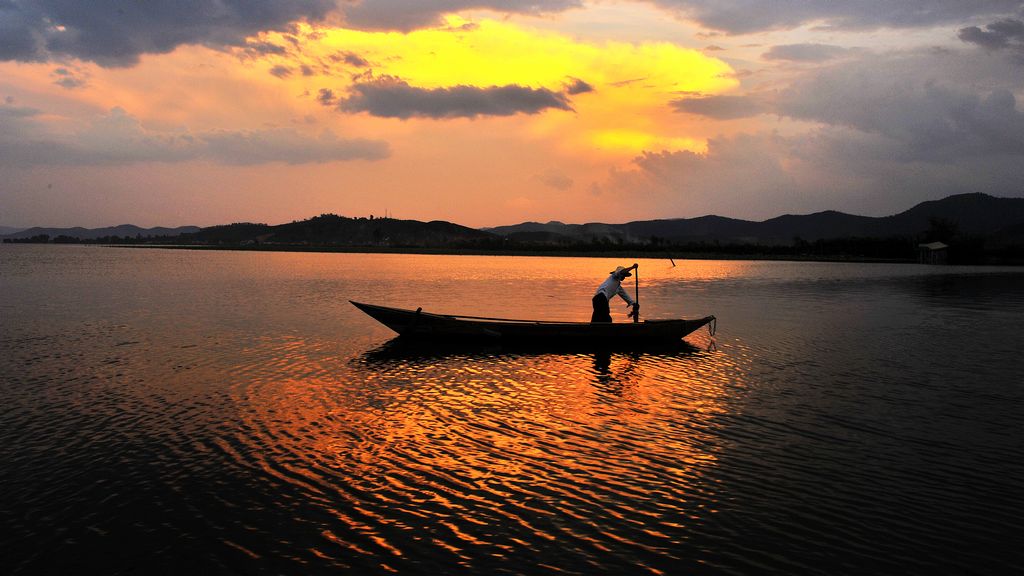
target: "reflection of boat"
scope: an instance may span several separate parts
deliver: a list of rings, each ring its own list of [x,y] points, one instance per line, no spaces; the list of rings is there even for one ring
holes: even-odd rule
[[[424,312],[419,308],[414,311],[349,301],[355,306],[367,314],[404,337],[450,340],[478,339],[506,342],[555,342],[563,344],[591,342],[611,346],[625,346],[642,343],[676,341],[706,325],[714,326],[715,316],[709,316],[699,319],[646,320],[638,323],[600,323],[521,320],[435,314]]]
[[[607,367],[613,354],[637,358],[644,357],[679,358],[699,353],[703,350],[684,340],[675,340],[639,343],[635,346],[600,346],[588,341],[577,342],[516,340],[512,341],[467,338],[445,341],[436,341],[429,338],[412,338],[396,337],[356,358],[356,362],[366,364],[390,364],[397,361],[398,365],[408,368],[412,363],[436,366],[439,361],[450,359],[492,361],[498,359],[513,361],[542,356],[546,357],[559,356],[566,358],[594,354],[595,366],[603,365]]]

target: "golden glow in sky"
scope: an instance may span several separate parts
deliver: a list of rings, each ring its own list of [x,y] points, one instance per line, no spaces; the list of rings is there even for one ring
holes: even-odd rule
[[[1011,25],[1019,16],[991,3],[961,3],[950,10],[909,12],[901,5],[867,8],[857,3],[763,4],[742,14],[721,3],[644,0],[556,0],[534,3],[387,1],[277,3],[265,13],[231,9],[219,0],[117,11],[101,3],[73,11],[57,10],[63,3],[23,0],[0,12],[0,29],[15,34],[0,43],[0,226],[212,225],[235,221],[284,222],[327,212],[353,216],[388,213],[399,218],[448,221],[480,227],[553,219],[576,223],[719,215],[755,219],[832,209],[884,216],[926,199],[973,190],[998,195],[1020,190],[1019,134],[1023,88]],[[980,189],[977,173],[994,174]]]
[[[721,93],[739,85],[726,62],[668,43],[584,42],[556,32],[535,30],[507,22],[485,19],[473,22],[451,15],[443,27],[403,33],[301,27],[296,35],[264,34],[259,40],[279,47],[297,43],[297,49],[281,55],[270,55],[262,59],[268,69],[304,70],[284,78],[299,91],[325,86],[342,96],[360,74],[375,77],[396,77],[416,88],[441,89],[462,86],[484,88],[513,85],[560,92],[581,80],[590,90],[569,96],[573,112],[549,110],[521,120],[542,136],[553,138],[559,146],[575,154],[608,153],[627,158],[653,147],[703,152],[707,148],[703,137],[689,133],[669,107],[669,102],[684,95]]]
[[[672,100],[727,93],[740,86],[734,70],[725,61],[663,39],[627,41],[561,31],[550,21],[510,18],[447,15],[439,25],[407,32],[370,31],[299,23],[286,32],[261,32],[240,45],[220,50],[185,44],[168,54],[143,54],[136,66],[104,67],[82,60],[56,67],[45,63],[1,63],[14,106],[30,102],[40,111],[28,118],[33,134],[62,139],[59,145],[112,166],[90,167],[50,166],[45,190],[87,190],[147,215],[167,209],[168,197],[155,206],[133,186],[138,182],[182,196],[170,204],[185,207],[194,201],[238,212],[202,220],[185,216],[184,222],[206,225],[241,219],[276,222],[328,212],[359,215],[388,211],[402,218],[449,220],[469,225],[499,225],[517,219],[594,219],[607,199],[594,199],[611,173],[625,169],[644,151],[707,151],[707,138],[716,135],[705,122],[672,109]],[[282,205],[280,187],[302,182],[302,191]],[[378,91],[364,95],[360,106],[345,105],[368,87]],[[57,79],[74,79],[75,89],[56,89]],[[321,151],[338,141],[353,152]],[[161,165],[183,161],[193,164],[188,171]],[[98,205],[95,199],[81,202],[76,209]],[[117,221],[144,221],[130,213]],[[127,151],[124,161],[110,151]],[[628,207],[640,216],[640,203]]]

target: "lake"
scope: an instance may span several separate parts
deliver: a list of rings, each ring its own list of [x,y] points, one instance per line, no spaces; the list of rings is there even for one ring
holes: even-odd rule
[[[606,258],[510,257],[167,250],[66,246],[0,246],[0,565],[5,573],[491,573],[495,574],[696,573],[1006,573],[1024,570],[1024,269],[881,264],[687,260],[637,259],[644,318],[717,316],[717,335],[702,329],[671,349],[614,353],[400,345],[391,332],[348,304],[349,299],[443,313],[587,321],[594,289],[620,261]],[[615,321],[627,321],[623,302],[611,302]]]

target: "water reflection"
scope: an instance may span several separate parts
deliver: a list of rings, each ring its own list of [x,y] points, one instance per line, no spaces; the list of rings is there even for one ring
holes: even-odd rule
[[[635,390],[639,375],[637,371],[640,364],[640,353],[626,353],[621,355],[622,362],[613,371],[612,366],[613,355],[609,352],[593,352],[595,378],[593,384],[598,391],[620,397],[629,392]]]
[[[1024,309],[1024,274],[993,273],[981,274],[952,274],[921,276],[894,280],[892,284],[895,289],[904,291],[921,299],[925,305],[939,305],[979,311],[1004,310],[1008,312],[1018,312]]]
[[[679,560],[675,546],[718,505],[714,485],[704,479],[718,460],[717,419],[727,412],[728,391],[702,377],[702,366],[715,358],[688,344],[644,352],[555,352],[503,347],[441,348],[392,341],[338,365],[317,353],[317,343],[294,339],[264,340],[252,353],[252,365],[237,366],[247,385],[232,388],[242,417],[234,434],[219,446],[238,466],[265,479],[267,492],[291,495],[279,505],[290,507],[298,519],[323,526],[323,555],[335,551],[357,567],[363,560],[400,571],[426,559],[441,571],[459,568],[521,570],[525,558],[543,558],[564,569],[584,564],[600,571],[631,567],[640,556],[650,570],[666,569]],[[277,364],[263,375],[265,358],[277,358]]]
[[[593,283],[617,263],[594,259],[80,250],[53,247],[0,249],[0,488],[9,503],[0,554],[15,573],[117,573],[146,571],[225,573],[426,573],[849,572],[851,566],[869,566],[876,572],[1000,573],[1024,564],[1014,535],[1023,531],[1021,423],[1022,273],[972,277],[920,267],[789,263],[641,262],[641,289],[648,314],[666,317],[716,315],[724,321],[717,345],[702,330],[674,349],[621,351],[408,347],[345,301],[344,296],[369,294],[400,307],[427,305],[438,311],[492,316],[499,301],[502,315],[561,319],[588,316]],[[543,297],[509,298],[524,281],[548,287]]]
[[[620,396],[644,377],[643,364],[671,364],[702,352],[702,350],[685,341],[647,345],[643,350],[595,349],[593,345],[580,346],[569,343],[558,345],[532,345],[525,343],[508,344],[492,343],[466,343],[438,345],[427,342],[395,338],[351,360],[354,365],[377,369],[383,373],[396,372],[415,372],[430,367],[448,366],[463,371],[467,364],[495,365],[516,364],[524,366],[542,364],[556,364],[573,365],[583,358],[592,358],[589,374],[592,385],[599,391]],[[714,351],[709,347],[706,351]]]
[[[534,344],[527,342],[504,343],[463,341],[439,344],[421,340],[413,340],[396,337],[364,353],[353,360],[354,363],[371,364],[385,364],[395,360],[418,359],[518,357],[535,357],[555,354],[580,355],[591,355],[597,358],[610,358],[620,352],[625,351],[638,358],[645,355],[667,357],[691,354],[701,351],[698,347],[684,340],[656,343],[643,343],[634,348],[625,348],[618,346],[611,348],[602,348],[591,343],[549,342]]]

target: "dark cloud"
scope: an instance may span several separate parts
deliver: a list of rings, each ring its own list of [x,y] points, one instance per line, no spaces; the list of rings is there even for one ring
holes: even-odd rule
[[[1024,155],[1024,111],[1019,110],[1014,93],[1024,88],[1024,81],[1012,64],[1000,64],[977,54],[921,50],[878,54],[860,51],[847,53],[850,57],[829,65],[816,67],[801,74],[779,91],[734,95],[706,96],[692,95],[674,100],[669,104],[678,111],[723,120],[769,114],[877,135],[897,144],[891,152],[909,161],[945,162],[955,158],[988,155]]]
[[[282,30],[301,20],[320,21],[336,8],[336,0],[295,0],[287,2],[272,0],[149,0],[142,2],[126,2],[122,0],[0,0],[0,60],[41,61],[69,57],[93,61],[105,66],[129,66],[136,63],[140,55],[150,53],[167,53],[184,44],[241,45],[246,37],[264,30]],[[268,45],[256,49],[270,49]]]
[[[0,106],[0,121],[18,118],[26,118],[39,115],[41,111],[37,109],[29,107],[18,107],[13,105],[15,101],[13,97],[7,96],[4,100],[6,105]]]
[[[86,81],[75,73],[65,68],[56,68],[50,75],[55,78],[54,83],[66,89],[75,89],[83,87],[86,85]]]
[[[291,0],[152,0],[133,2],[119,0],[0,0],[0,60],[45,61],[69,57],[96,62],[105,66],[131,66],[144,54],[167,53],[184,44],[216,46],[243,46],[253,54],[280,54],[285,47],[264,42],[246,43],[246,39],[259,32],[271,30],[288,31],[297,21],[324,22],[333,15],[341,15],[349,26],[362,29],[407,31],[441,23],[443,14],[474,9],[487,9],[507,13],[540,14],[558,12],[583,5],[579,0],[435,0],[411,2],[407,0]],[[955,23],[974,18],[1007,16],[1018,12],[1021,0],[867,0],[844,2],[817,0],[766,2],[758,0],[648,0],[715,29],[737,33],[794,27],[818,21],[835,28],[910,27]],[[1002,34],[996,28],[964,32],[972,40],[999,42],[992,34]]]
[[[834,208],[849,213],[881,216],[893,214],[917,203],[967,191],[979,191],[1001,196],[1018,195],[1024,188],[1024,173],[1019,169],[1020,157],[986,155],[953,159],[948,162],[916,162],[900,156],[901,144],[886,137],[837,126],[827,126],[785,135],[770,131],[709,139],[706,155],[686,151],[646,153],[635,160],[637,170],[613,174],[609,187],[643,202],[652,202],[658,212],[686,215],[722,214],[740,218],[763,219],[785,213],[807,213]]]
[[[442,15],[469,9],[488,9],[506,13],[540,14],[558,12],[581,6],[581,0],[431,0],[410,2],[409,0],[365,0],[344,7],[346,23],[359,29],[409,31],[415,29],[440,24]]]
[[[565,90],[568,95],[574,95],[591,92],[595,91],[594,87],[581,79],[573,78],[571,83],[567,85]]]
[[[274,65],[270,70],[270,74],[276,77],[281,79],[289,77],[292,74],[293,70],[289,67],[282,65]]]
[[[66,77],[62,77],[56,80],[55,80],[54,84],[70,90],[76,89],[85,86],[85,81],[75,77],[70,76]]]
[[[987,25],[982,29],[976,26],[961,28],[957,36],[963,41],[977,45],[988,50],[995,50],[1010,49],[1024,55],[1024,21],[1009,18],[997,21]]]
[[[339,101],[339,109],[346,112],[366,112],[374,116],[407,119],[412,117],[445,118],[488,116],[507,116],[521,113],[535,114],[547,109],[572,110],[568,98],[563,94],[542,88],[537,89],[515,85],[495,86],[484,88],[462,85],[451,87],[428,89],[411,86],[403,80],[395,77],[384,76],[354,84],[348,97]]]
[[[270,56],[274,55],[281,56],[288,54],[288,50],[283,46],[269,42],[256,41],[258,42],[247,42],[244,48],[246,52],[253,56]]]
[[[317,163],[354,160],[374,160],[388,157],[389,149],[385,142],[360,139],[343,139],[326,132],[315,138],[291,129],[275,129],[240,131],[214,131],[194,134],[187,132],[158,132],[144,129],[135,118],[118,108],[96,119],[86,128],[71,134],[51,132],[38,118],[39,110],[0,105],[0,165],[23,167],[45,165],[121,165],[145,162],[213,161],[226,164],[247,165],[281,162],[291,164]]]
[[[339,60],[351,66],[363,68],[370,66],[370,63],[360,55],[353,52],[344,52],[337,55],[336,56]]]
[[[635,160],[637,170],[614,173],[608,187],[653,203],[653,209],[678,214],[716,213],[751,218],[771,217],[784,212],[804,213],[827,209],[874,215],[892,214],[916,203],[955,193],[979,191],[1002,196],[1019,195],[1024,188],[1024,110],[1015,95],[1024,90],[1024,80],[1018,65],[1008,59],[990,57],[978,51],[942,51],[924,50],[878,53],[858,51],[829,64],[800,71],[790,85],[775,92],[749,95],[757,102],[751,106],[745,97],[690,99],[675,106],[705,106],[699,112],[725,117],[755,108],[800,122],[785,124],[785,133],[766,131],[709,139],[706,154],[678,151],[647,152]]]
[[[34,61],[45,60],[44,56],[37,48],[38,41],[32,24],[34,19],[19,6],[14,4],[12,0],[0,0],[0,60],[11,60]]]
[[[671,101],[670,105],[678,111],[723,120],[751,117],[770,111],[769,103],[762,96],[748,95],[720,95],[695,98],[682,98]]]
[[[474,22],[467,22],[454,27],[450,26],[447,28],[452,31],[467,32],[475,31],[480,27],[478,23]]]
[[[650,0],[652,3],[695,19],[707,27],[735,34],[797,27],[808,23],[822,22],[829,27],[847,29],[923,27],[961,22],[971,18],[1012,14],[1020,10],[1020,0],[867,0],[847,1],[825,0],[785,0],[773,2],[758,0]]]
[[[948,161],[953,158],[994,154],[1024,155],[1024,113],[1018,110],[1012,91],[1022,87],[1019,75],[1007,74],[1002,86],[991,82],[1000,76],[968,71],[968,67],[982,68],[985,64],[944,54],[922,53],[878,55],[828,67],[807,75],[779,94],[777,112],[797,119],[853,128],[866,133],[878,134],[900,143],[900,154],[907,159],[930,161]],[[978,86],[982,82],[992,87],[986,88]],[[979,79],[967,76],[974,73]]]
[[[832,45],[811,43],[800,44],[778,45],[772,47],[761,56],[768,60],[782,60],[798,62],[822,62],[840,57],[849,52],[847,48]]]
[[[644,77],[634,78],[611,82],[609,84],[615,87],[622,87],[649,79],[646,76]]]
[[[333,91],[330,89],[323,88],[325,89],[320,89],[316,98],[318,102],[322,105],[327,106],[332,106],[336,104],[337,98]]]

